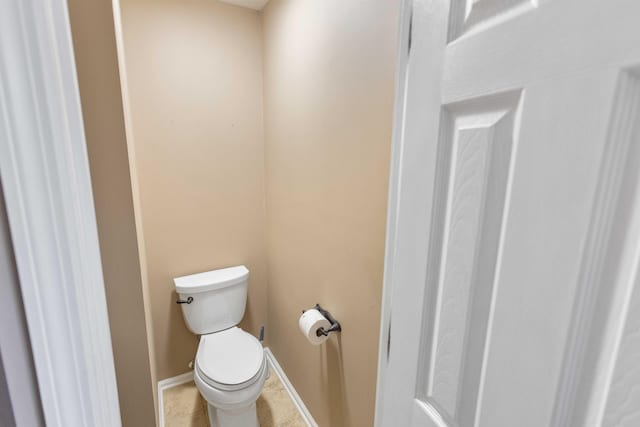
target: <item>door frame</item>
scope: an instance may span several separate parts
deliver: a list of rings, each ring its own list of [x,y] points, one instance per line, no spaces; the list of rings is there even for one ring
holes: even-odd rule
[[[115,373],[90,176],[67,6],[65,0],[5,0],[0,17],[0,173],[5,195],[6,206],[45,423],[49,426],[121,426]]]
[[[399,35],[397,45],[396,71],[394,97],[394,111],[388,196],[384,267],[380,324],[375,412],[375,427],[381,427],[385,386],[388,369],[388,359],[391,343],[390,337],[393,282],[393,268],[396,263],[396,239],[398,227],[398,219],[397,215],[402,184],[401,179],[401,165],[404,141],[403,134],[404,123],[407,76],[409,65],[410,38],[412,14],[412,0],[402,0],[399,27]]]

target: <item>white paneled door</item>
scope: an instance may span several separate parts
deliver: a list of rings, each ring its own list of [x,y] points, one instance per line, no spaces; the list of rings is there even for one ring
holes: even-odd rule
[[[376,425],[382,426],[469,427],[543,427],[640,426],[640,49],[640,0],[415,0],[406,2],[403,82],[392,180],[385,301]]]

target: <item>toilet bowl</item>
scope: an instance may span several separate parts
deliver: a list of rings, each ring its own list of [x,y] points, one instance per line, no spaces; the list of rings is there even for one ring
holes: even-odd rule
[[[196,357],[194,380],[197,388],[208,404],[209,419],[211,427],[258,427],[255,403],[261,392],[269,373],[268,367],[262,346],[256,338],[236,326],[227,330],[207,335],[201,337]]]
[[[194,379],[197,388],[208,404],[209,423],[211,427],[259,427],[256,408],[256,401],[260,394],[269,375],[269,370],[262,345],[258,339],[236,326],[242,318],[245,310],[249,271],[243,266],[239,266],[176,278],[174,282],[187,326],[194,333],[201,336],[195,358]]]

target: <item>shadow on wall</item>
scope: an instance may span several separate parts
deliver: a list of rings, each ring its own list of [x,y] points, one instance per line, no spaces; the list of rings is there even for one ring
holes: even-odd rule
[[[165,351],[167,355],[173,356],[169,362],[174,366],[183,366],[182,372],[187,372],[190,368],[180,352],[172,351],[172,343],[184,342],[186,335],[191,337],[190,343],[192,343],[193,353],[190,360],[195,361],[195,357],[199,340],[199,336],[196,335],[189,331],[184,320],[181,307],[176,302],[179,298],[176,292],[172,292],[167,311],[170,317],[168,334],[167,347]]]
[[[245,313],[241,322],[239,326],[245,331],[253,335],[258,338],[259,336],[259,331],[260,325],[254,322],[252,314],[254,310],[252,310],[252,300],[247,297]],[[258,328],[254,331],[253,328]],[[255,322],[258,322],[257,318]]]
[[[322,347],[321,351],[322,383],[322,390],[325,396],[328,396],[329,402],[329,418],[331,427],[347,427],[351,426],[350,418],[345,403],[346,395],[342,351],[341,333],[332,334]]]

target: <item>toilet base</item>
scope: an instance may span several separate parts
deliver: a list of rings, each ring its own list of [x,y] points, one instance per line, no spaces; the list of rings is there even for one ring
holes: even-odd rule
[[[259,426],[255,401],[252,405],[243,408],[229,411],[220,409],[208,404],[208,411],[210,427],[259,427]]]

